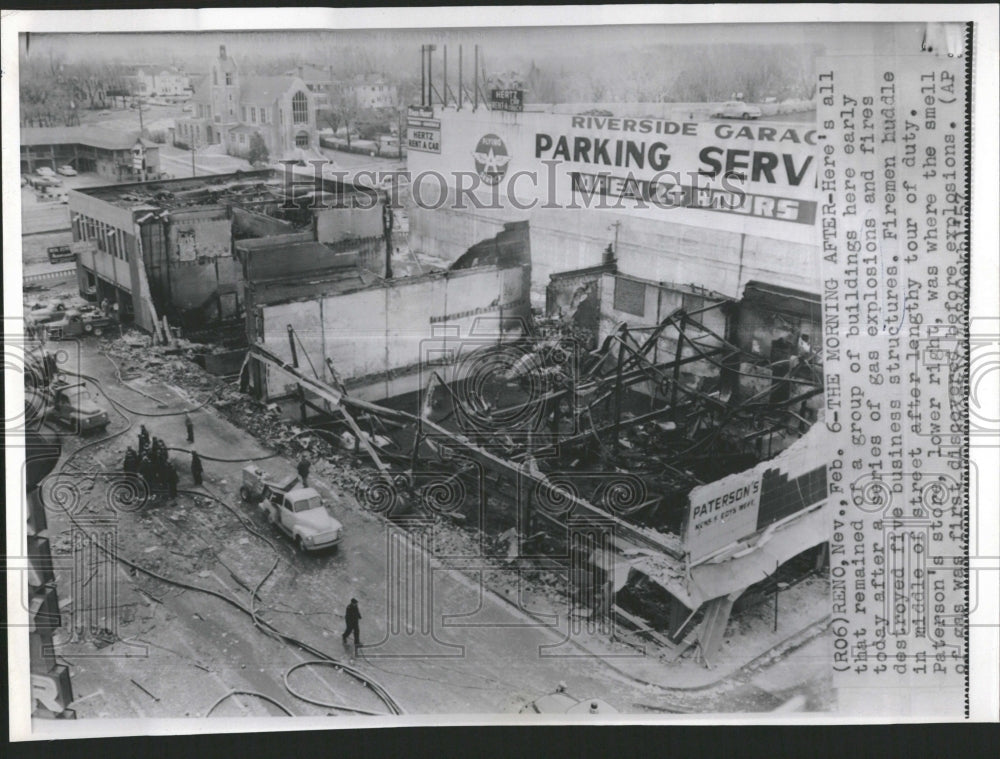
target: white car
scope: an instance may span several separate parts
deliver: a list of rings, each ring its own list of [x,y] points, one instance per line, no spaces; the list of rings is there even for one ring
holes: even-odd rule
[[[745,103],[741,101],[728,101],[720,106],[713,116],[719,118],[731,118],[754,119],[760,118],[762,115],[761,109],[756,106]]]
[[[410,182],[409,176],[408,172],[396,172],[383,176],[379,184],[379,187],[384,190],[389,190],[395,185],[402,188],[407,186]]]
[[[57,168],[57,173],[64,176],[76,176],[77,172],[72,166],[68,165],[64,165]]]
[[[51,178],[55,176],[55,172],[51,168],[44,166],[37,168],[35,172],[37,175]]]
[[[541,697],[530,703],[521,709],[519,713],[558,714],[577,714],[598,715],[617,714],[618,710],[606,702],[597,698],[579,699],[567,693],[565,685],[561,683],[555,692]]]

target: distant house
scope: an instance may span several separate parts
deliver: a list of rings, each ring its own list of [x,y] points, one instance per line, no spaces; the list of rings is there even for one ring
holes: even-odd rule
[[[341,82],[337,85],[341,91],[353,95],[360,109],[393,108],[396,104],[396,88],[390,84],[380,75],[370,74],[368,75],[360,75],[347,81]]]
[[[242,156],[247,154],[252,136],[259,133],[272,158],[280,158],[299,149],[315,149],[318,145],[316,126],[316,94],[300,76],[242,76],[235,60],[226,53],[225,46],[220,46],[219,55],[204,78],[196,84],[192,104],[194,111],[188,117],[176,120],[175,131],[176,139],[194,147],[221,143],[229,154]]]
[[[138,131],[124,132],[93,126],[76,126],[74,127],[22,128],[20,142],[20,163],[22,173],[32,173],[39,167],[55,168],[68,164],[80,172],[93,172],[118,182],[139,181],[159,177],[159,146],[140,137]]]
[[[175,67],[143,67],[136,70],[135,78],[137,94],[146,96],[179,98],[189,95],[190,77]]]

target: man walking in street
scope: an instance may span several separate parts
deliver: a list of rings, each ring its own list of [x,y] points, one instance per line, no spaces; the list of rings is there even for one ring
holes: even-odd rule
[[[345,614],[346,628],[342,636],[343,643],[346,647],[348,638],[353,632],[355,652],[360,645],[359,636],[359,622],[362,618],[359,610],[357,598],[352,598],[349,605],[347,606]]]
[[[203,472],[203,466],[200,458],[197,452],[193,451],[191,455],[191,471],[194,483],[197,487],[202,484]]]
[[[310,463],[307,458],[303,457],[298,464],[298,473],[302,483],[303,487],[307,487],[307,480],[310,469]]]
[[[189,415],[185,413],[184,421],[187,433],[187,443],[194,443],[194,429],[192,421]]]

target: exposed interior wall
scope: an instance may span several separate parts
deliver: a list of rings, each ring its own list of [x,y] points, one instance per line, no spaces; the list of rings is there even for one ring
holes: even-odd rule
[[[499,315],[527,320],[530,316],[528,297],[530,266],[501,269],[490,267],[401,279],[354,292],[297,302],[259,306],[256,337],[271,351],[286,361],[292,361],[287,329],[291,324],[298,339],[299,365],[311,365],[327,381],[333,381],[325,362],[330,358],[340,379],[346,382],[372,377],[438,359],[470,340],[479,320],[495,321]],[[283,379],[279,388],[268,386],[267,392],[273,396],[283,392]]]
[[[315,211],[315,232],[317,241],[326,243],[337,242],[351,237],[362,238],[379,236],[383,234],[382,207],[380,203],[371,208],[349,205],[342,208],[331,208]]]
[[[233,238],[237,240],[251,238],[267,237],[294,233],[295,227],[289,222],[249,210],[232,206],[232,230]],[[309,233],[306,239],[312,236]]]
[[[600,265],[606,247],[615,241],[614,223],[619,221],[617,258],[619,271],[660,281],[711,284],[712,288],[729,297],[738,298],[746,282],[754,278],[816,293],[820,288],[820,260],[815,246],[669,222],[652,220],[606,211],[599,212],[564,209],[537,209],[529,211],[483,209],[461,210],[445,207],[437,210],[414,208],[410,211],[410,248],[454,261],[477,241],[500,231],[505,221],[529,220],[533,261],[534,290],[541,300],[550,274]]]
[[[234,295],[241,280],[241,272],[231,254],[232,222],[228,207],[216,207],[171,213],[166,228],[166,248],[169,277],[169,302],[175,318],[179,318],[188,326],[204,326],[213,321],[235,318],[238,314],[237,299]]]

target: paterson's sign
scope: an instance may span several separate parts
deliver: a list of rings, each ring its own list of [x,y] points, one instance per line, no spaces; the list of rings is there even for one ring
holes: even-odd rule
[[[827,498],[827,471],[823,458],[827,453],[825,446],[827,431],[823,425],[814,425],[806,435],[776,457],[755,467],[694,488],[689,495],[689,508],[684,533],[684,547],[691,561],[696,562],[799,512],[817,506]]]
[[[750,478],[734,475],[696,489],[692,492],[685,546],[692,558],[698,558],[747,536],[755,532],[760,502],[761,482],[759,475]]]

